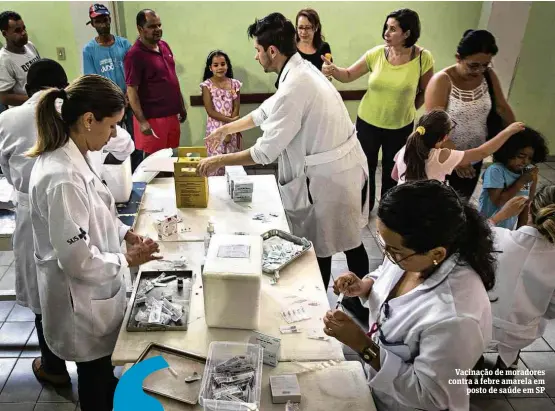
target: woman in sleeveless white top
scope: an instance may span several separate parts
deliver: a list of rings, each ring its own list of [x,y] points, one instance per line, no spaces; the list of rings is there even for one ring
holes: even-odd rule
[[[515,116],[505,98],[498,78],[491,66],[491,61],[498,51],[493,35],[485,30],[468,30],[464,35],[457,48],[457,63],[438,72],[431,80],[425,94],[425,106],[427,111],[434,109],[445,109],[458,125],[451,135],[452,140],[458,150],[466,150],[477,147],[484,143],[488,136],[487,119],[493,105],[485,75],[487,71],[491,80],[493,91],[496,111],[501,117],[506,125],[515,122]],[[477,184],[482,164],[480,161],[472,166],[457,167],[457,172],[448,177],[449,183],[466,198],[470,198]]]
[[[465,150],[478,147],[485,142],[488,134],[487,125],[487,118],[492,106],[487,84],[485,78],[477,88],[468,91],[459,89],[451,80],[451,90],[446,111],[457,125],[450,134],[450,138],[453,142],[457,150]]]

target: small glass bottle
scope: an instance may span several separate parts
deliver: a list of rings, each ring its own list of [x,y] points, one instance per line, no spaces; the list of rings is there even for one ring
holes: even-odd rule
[[[210,219],[208,223],[207,230],[206,235],[205,233],[204,239],[205,255],[206,257],[209,247],[212,236],[215,232],[214,223],[212,219]]]

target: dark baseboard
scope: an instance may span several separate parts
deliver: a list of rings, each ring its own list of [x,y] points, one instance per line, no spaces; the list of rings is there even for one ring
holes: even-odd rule
[[[242,104],[260,104],[273,95],[273,93],[241,93],[240,99]],[[356,101],[361,100],[367,90],[340,90],[339,92],[342,97],[344,101]],[[190,96],[190,105],[193,107],[204,106],[201,94],[195,96]]]

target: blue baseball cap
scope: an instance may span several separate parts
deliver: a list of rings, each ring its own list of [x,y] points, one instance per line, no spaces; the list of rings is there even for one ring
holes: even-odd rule
[[[104,15],[109,16],[111,14],[108,8],[102,4],[94,4],[90,6],[89,11],[89,15],[90,19],[100,16]],[[90,21],[85,24],[89,24],[92,22],[89,20]]]

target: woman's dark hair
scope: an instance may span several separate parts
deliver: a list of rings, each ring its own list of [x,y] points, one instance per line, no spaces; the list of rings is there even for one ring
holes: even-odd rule
[[[257,18],[254,23],[249,26],[247,32],[250,38],[256,38],[256,41],[263,47],[265,51],[272,45],[278,49],[281,53],[287,57],[291,56],[297,52],[296,40],[296,31],[294,25],[280,13],[273,13],[259,20]]]
[[[420,36],[421,28],[419,16],[416,12],[410,9],[400,9],[390,13],[386,18],[383,27],[382,34],[382,38],[385,39],[385,33],[387,29],[387,21],[389,18],[393,18],[398,21],[399,25],[404,33],[410,30],[410,34],[405,41],[404,46],[405,48],[409,48],[415,45],[418,40]]]
[[[475,208],[460,198],[454,189],[435,180],[420,181],[412,182],[396,186],[387,192],[380,202],[378,216],[384,225],[402,237],[404,246],[419,254],[423,254],[437,247],[445,247],[449,256],[457,254],[457,263],[461,265],[469,265],[481,278],[486,290],[491,290],[495,283],[495,263],[493,237],[491,229]]]
[[[541,188],[536,194],[531,204],[531,215],[534,224],[538,230],[550,243],[555,244],[555,185],[549,185]]]
[[[545,162],[549,151],[545,139],[541,133],[529,127],[525,127],[525,129],[510,137],[505,143],[497,152],[493,154],[494,160],[502,164],[507,165],[510,160],[518,156],[518,151],[528,147],[532,147],[534,151],[532,162],[533,164]]]
[[[444,110],[433,110],[420,117],[415,130],[408,138],[405,149],[404,157],[404,161],[406,168],[404,175],[406,181],[427,180],[426,167],[426,161],[432,148],[439,142],[443,140],[449,133],[452,127],[449,115]]]
[[[116,84],[107,78],[97,75],[86,75],[76,79],[65,89],[52,89],[45,91],[38,104],[36,110],[37,118],[38,138],[35,146],[30,149],[27,155],[31,157],[35,157],[47,152],[53,151],[65,145],[68,141],[70,128],[75,125],[81,116],[88,112],[92,113],[97,121],[101,121],[107,117],[114,116],[125,108],[126,102],[124,94]],[[61,116],[56,107],[56,99],[62,99]]]
[[[492,33],[486,30],[467,30],[463,35],[462,39],[461,39],[457,48],[457,53],[462,60],[472,55],[480,53],[488,54],[495,56],[498,52],[498,48],[496,44],[496,40]]]
[[[297,15],[295,21],[295,26],[297,29],[299,17],[303,16],[309,20],[313,27],[314,32],[313,43],[314,48],[318,50],[321,46],[325,40],[325,38],[322,33],[322,28],[319,16],[317,12],[313,9],[309,8],[305,8],[300,10]],[[296,41],[297,43],[301,40],[298,35],[298,31],[296,29]]]
[[[210,52],[207,58],[204,71],[203,77],[203,81],[205,81],[213,76],[212,70],[211,72],[210,68],[211,64],[214,57],[224,57],[227,67],[226,77],[233,79],[233,70],[232,65],[228,56],[224,51],[220,50],[215,50]]]
[[[30,96],[39,91],[46,88],[65,88],[68,84],[67,76],[62,66],[56,61],[44,58],[38,60],[31,65],[27,73],[27,82],[25,87],[28,94]]]

